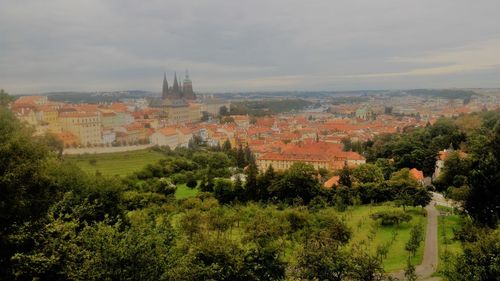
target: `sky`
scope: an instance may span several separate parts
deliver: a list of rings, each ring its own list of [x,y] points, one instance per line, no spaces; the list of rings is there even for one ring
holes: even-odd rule
[[[500,0],[267,0],[144,0],[0,0],[0,87],[13,94],[38,93],[52,91],[107,91],[137,89],[160,92],[165,71],[171,84],[174,72],[183,77],[188,68],[196,92],[285,91],[336,91],[370,89],[449,88],[500,87]]]

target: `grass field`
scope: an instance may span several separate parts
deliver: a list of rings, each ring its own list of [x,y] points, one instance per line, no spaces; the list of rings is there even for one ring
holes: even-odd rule
[[[186,184],[179,184],[178,183],[177,188],[175,195],[176,199],[182,199],[195,196],[198,192],[198,189],[196,188],[190,189],[192,188],[187,187]]]
[[[370,214],[380,211],[402,209],[395,207],[390,203],[378,206],[371,206],[367,205],[352,207],[347,211],[338,215],[344,217],[353,232],[353,236],[350,242],[351,244],[363,241],[374,254],[378,246],[392,241],[387,257],[383,261],[384,269],[389,272],[403,269],[406,265],[408,254],[405,250],[405,244],[409,239],[412,226],[419,223],[424,226],[424,234],[427,223],[427,219],[421,213],[421,208],[407,208],[407,212],[412,215],[412,220],[407,223],[402,223],[398,226],[383,226],[375,222],[370,218]],[[412,259],[413,264],[420,264],[422,260],[423,254],[424,242],[422,242],[416,254]],[[373,237],[371,241],[369,237]]]
[[[165,157],[161,153],[147,149],[147,150],[114,153],[98,154],[89,154],[74,156],[64,156],[68,159],[72,159],[81,169],[90,174],[95,174],[98,170],[102,175],[111,176],[125,176],[142,169],[148,164],[152,164]]]
[[[454,235],[453,230],[460,227],[462,222],[460,216],[455,214],[451,214],[450,210],[439,208],[442,214],[438,219],[439,258],[438,268],[435,275],[439,275],[439,273],[444,267],[444,255],[447,251],[453,255],[462,253],[462,246],[460,241],[453,240]]]
[[[76,163],[80,168],[91,175],[95,175],[97,171],[106,176],[119,176],[124,177],[142,169],[149,164],[153,164],[164,158],[162,153],[146,149],[148,150],[101,154],[89,154],[73,156],[65,156],[66,159],[70,159]],[[198,193],[198,189],[190,189],[184,184],[179,184],[175,195],[177,199],[181,199],[194,196]]]

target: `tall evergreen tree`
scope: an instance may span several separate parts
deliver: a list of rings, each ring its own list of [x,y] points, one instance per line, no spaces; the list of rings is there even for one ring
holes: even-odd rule
[[[347,163],[345,163],[339,175],[339,184],[343,186],[350,187],[348,188],[352,187],[351,172],[348,166],[347,167]]]
[[[261,173],[258,179],[259,199],[264,200],[266,200],[265,201],[269,199],[269,189],[275,180],[276,178],[276,174],[271,164],[262,175]]]
[[[236,158],[237,166],[241,168],[244,168],[246,165],[247,164],[245,160],[245,153],[243,149],[241,144],[240,143],[236,152]]]
[[[229,139],[226,139],[224,143],[223,142],[222,151],[223,151],[227,153],[232,149],[231,143],[230,143]]]
[[[245,187],[247,195],[247,199],[250,200],[259,200],[260,198],[260,192],[258,187],[257,180],[258,171],[257,167],[254,163],[250,163],[247,167],[246,172],[246,182]]]

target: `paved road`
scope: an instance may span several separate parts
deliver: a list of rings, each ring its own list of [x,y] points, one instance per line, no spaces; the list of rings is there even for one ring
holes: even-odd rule
[[[435,207],[435,202],[434,200],[426,207],[427,213],[427,226],[425,244],[423,258],[422,263],[416,267],[416,273],[418,277],[418,280],[426,280],[430,281],[439,280],[441,279],[435,277],[431,277],[437,268],[438,262],[438,218],[439,212]],[[404,271],[400,271],[391,275],[401,280],[405,280],[404,275]]]

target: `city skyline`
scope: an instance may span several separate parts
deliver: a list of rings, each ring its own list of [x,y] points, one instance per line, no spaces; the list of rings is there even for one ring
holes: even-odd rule
[[[500,36],[496,12],[500,7],[499,1],[482,1],[480,5],[469,1],[418,1],[413,2],[379,1],[313,1],[306,3],[299,1],[257,1],[250,3],[220,0],[203,3],[186,3],[157,1],[139,5],[133,1],[26,1],[22,3],[7,0],[2,2],[0,12],[0,87],[13,94],[36,93],[55,91],[106,91],[136,89],[158,92],[158,82],[164,72],[170,73],[187,68],[196,80],[196,91],[202,92],[322,90],[336,91],[370,89],[449,88],[500,87]]]

